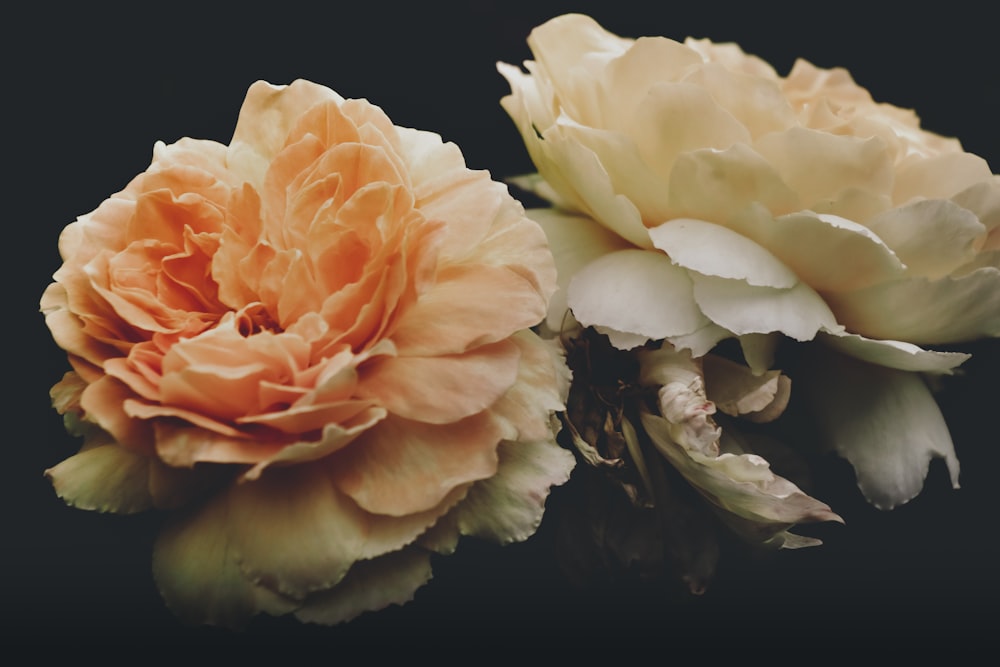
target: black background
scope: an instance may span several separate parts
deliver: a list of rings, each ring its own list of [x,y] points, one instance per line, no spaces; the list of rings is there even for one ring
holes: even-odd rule
[[[637,647],[658,648],[662,660],[692,649],[711,657],[730,648],[763,658],[794,659],[800,645],[818,656],[837,646],[876,646],[895,651],[941,645],[962,650],[992,644],[998,617],[997,483],[996,381],[1000,376],[996,341],[976,347],[966,378],[940,397],[963,466],[961,490],[951,490],[943,466],[934,463],[923,495],[889,514],[871,508],[859,497],[848,465],[832,458],[815,492],[846,519],[847,525],[814,527],[824,546],[762,558],[724,560],[715,583],[702,597],[678,600],[638,586],[594,592],[576,591],[560,578],[550,551],[548,519],[532,541],[503,548],[466,540],[412,601],[330,629],[264,617],[242,633],[183,627],[165,610],[150,580],[149,551],[157,523],[149,517],[102,516],[64,507],[41,473],[77,449],[49,405],[48,389],[68,367],[38,313],[38,299],[59,263],[56,240],[61,227],[92,209],[149,164],[153,142],[189,136],[228,142],[247,86],[258,78],[281,84],[302,77],[327,85],[347,97],[365,97],[384,108],[394,123],[438,132],[461,147],[471,168],[490,170],[496,178],[532,170],[520,140],[498,101],[509,89],[494,67],[497,60],[518,63],[530,56],[524,39],[532,27],[564,11],[583,11],[620,35],[694,36],[736,41],[785,73],[799,55],[822,67],[845,66],[877,99],[917,110],[926,128],[960,138],[966,148],[1000,165],[1000,110],[993,18],[953,1],[926,13],[909,4],[642,2],[547,2],[351,3],[194,5],[137,3],[99,10],[83,5],[69,10],[44,3],[7,12],[4,51],[4,176],[8,240],[4,265],[7,307],[7,403],[0,556],[0,637],[6,642],[108,655],[127,646],[320,649],[333,661],[346,648],[478,660],[508,646],[531,658],[533,646],[621,652]]]

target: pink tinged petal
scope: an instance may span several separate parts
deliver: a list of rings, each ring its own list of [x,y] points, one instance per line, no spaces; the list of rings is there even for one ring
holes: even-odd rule
[[[536,442],[503,442],[499,448],[499,467],[496,475],[474,484],[465,500],[457,506],[454,512],[460,534],[488,539],[501,544],[524,541],[534,534],[542,520],[546,500],[552,487],[566,483],[575,464],[575,455],[552,440]]]
[[[748,367],[713,354],[708,354],[703,359],[706,393],[721,412],[734,416],[741,416],[754,422],[761,423],[772,421],[781,415],[789,402],[791,381],[778,370],[768,371],[762,374],[754,374]]]
[[[675,264],[702,274],[746,281],[749,285],[779,288],[792,288],[798,281],[796,275],[767,250],[750,239],[720,225],[693,219],[676,219],[649,230],[649,234],[655,246],[666,253]]]
[[[279,615],[293,611],[299,604],[296,600],[283,596],[263,583],[253,581],[241,568],[237,553],[233,549],[230,527],[232,501],[225,491],[192,513],[174,515],[161,532],[154,545],[152,562],[154,579],[167,606],[186,623],[242,628],[256,615],[262,612]]]
[[[775,216],[800,210],[802,205],[797,194],[787,186],[773,167],[750,147],[744,144],[736,144],[724,150],[702,149],[684,153],[677,158],[670,174],[669,185],[669,207],[674,213],[669,217],[689,217],[724,223],[753,203],[759,203]]]
[[[898,166],[893,194],[894,201],[901,204],[917,199],[950,198],[980,182],[995,178],[987,162],[979,156],[965,152],[950,152],[930,157],[919,155],[911,155]]]
[[[631,121],[630,134],[635,138],[644,162],[666,183],[678,157],[683,153],[704,148],[727,149],[735,144],[751,142],[751,136],[746,127],[728,111],[718,104],[711,94],[702,87],[688,83],[660,83],[652,86],[637,108]]]
[[[820,334],[818,340],[851,357],[877,365],[904,371],[915,371],[933,373],[950,374],[971,356],[965,353],[925,350],[916,345],[904,341],[871,339],[855,334],[844,332],[837,334]]]
[[[386,418],[387,413],[383,408],[368,407],[362,411],[351,411],[351,419],[347,424],[334,421],[321,425],[317,424],[317,428],[321,428],[321,436],[316,440],[302,440],[288,443],[276,448],[272,448],[270,453],[257,459],[256,464],[243,475],[248,479],[256,479],[267,466],[314,461],[324,458],[342,449],[353,442],[356,438]],[[318,416],[332,418],[340,416],[319,411]]]
[[[546,236],[557,267],[557,291],[551,296],[546,323],[551,330],[560,331],[565,323],[568,308],[567,301],[568,286],[575,275],[584,267],[597,258],[610,253],[630,246],[626,241],[589,217],[568,213],[554,208],[529,210],[528,215],[540,225]]]
[[[754,143],[755,150],[774,166],[785,182],[797,193],[806,207],[811,209],[824,202],[835,201],[853,188],[876,194],[891,193],[893,181],[892,165],[883,140],[876,138],[865,139],[856,137],[836,135],[794,126],[786,131],[765,135]]]
[[[801,282],[788,289],[749,285],[745,282],[692,273],[691,277],[694,287],[694,298],[704,315],[717,324],[739,336],[750,334],[781,332],[798,341],[812,340],[819,331],[838,331],[842,329],[830,309],[813,289]]]
[[[349,447],[338,453],[336,469],[332,473],[339,489],[351,497],[363,508],[373,513],[394,516],[402,516],[436,507],[456,488],[494,475],[497,467],[496,449],[502,435],[500,426],[489,413],[480,413],[453,424],[437,425],[405,420],[392,415],[361,436]]]
[[[692,292],[692,284],[687,271],[677,266],[663,253],[636,249],[627,249],[610,253],[591,262],[573,277],[568,289],[568,304],[577,320],[584,326],[597,325],[655,340],[693,333],[709,322],[696,305]]]
[[[757,455],[724,453],[716,456],[704,453],[696,448],[686,447],[672,440],[668,420],[643,411],[641,415],[642,422],[654,445],[690,483],[718,507],[739,517],[770,528],[775,534],[793,524],[820,521],[843,521],[827,505],[806,494],[790,481],[773,473],[767,461]]]
[[[430,552],[422,548],[413,546],[369,560],[357,562],[335,588],[311,594],[294,614],[302,622],[331,625],[347,622],[366,612],[377,611],[393,605],[402,605],[412,600],[416,591],[432,578]]]
[[[851,331],[869,338],[900,340],[919,345],[965,342],[985,337],[1000,337],[1000,267],[983,267],[957,277],[948,277],[934,281],[923,278],[903,279],[884,283],[853,292],[828,294],[827,300],[841,322]]]
[[[888,211],[868,221],[865,225],[886,243],[906,265],[908,275],[925,277],[934,280],[944,277],[960,266],[973,259],[985,240],[986,228],[973,213],[947,200],[921,200]]]
[[[129,388],[110,376],[104,376],[87,385],[80,397],[80,405],[86,415],[87,420],[95,423],[110,434],[115,441],[125,448],[141,452],[150,452],[152,440],[149,424],[133,418],[128,412],[124,404],[135,396]]]
[[[118,446],[107,436],[94,440],[88,438],[88,445],[79,452],[45,471],[45,475],[52,483],[57,495],[68,504],[80,509],[127,514],[144,511],[154,506],[149,486],[149,472],[151,463],[149,458]]]
[[[959,465],[948,429],[938,406],[920,374],[870,364],[815,346],[805,358],[799,383],[808,408],[815,414],[821,435],[832,449],[852,463],[857,475],[858,485],[867,500],[877,508],[888,510],[908,502],[921,492],[932,458],[945,458],[954,489],[959,487]]]
[[[177,420],[159,419],[154,424],[156,453],[164,463],[177,467],[190,467],[199,462],[238,464],[255,464],[279,455],[289,442],[275,437],[255,439],[234,429],[227,430],[214,424],[197,422],[197,415],[174,414],[163,410],[151,410],[148,417],[181,417]],[[146,416],[142,406],[132,403],[126,407],[131,413],[141,417]]]
[[[888,246],[866,227],[855,222],[835,215],[800,212],[774,217],[767,211],[753,207],[727,222],[727,226],[766,248],[787,266],[805,283],[820,292],[839,291],[856,289],[901,276],[905,266]]]
[[[433,289],[422,295],[406,313],[392,336],[401,356],[426,356],[460,354],[479,346],[496,342],[509,336],[516,331],[532,327],[545,317],[545,300],[525,277],[509,266],[462,266],[441,273]]]
[[[516,378],[520,354],[518,347],[510,341],[505,340],[478,347],[463,354],[431,357],[383,357],[373,360],[359,368],[359,381],[356,394],[359,398],[367,398],[378,402],[395,415],[428,423],[439,424],[451,423],[480,412],[491,406],[513,385]]]

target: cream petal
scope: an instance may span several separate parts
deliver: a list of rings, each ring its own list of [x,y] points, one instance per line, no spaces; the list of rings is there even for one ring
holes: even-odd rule
[[[751,148],[744,144],[736,144],[724,150],[710,149],[696,150],[679,155],[670,174],[669,185],[669,207],[675,213],[670,217],[689,217],[724,223],[753,203],[758,203],[775,216],[800,210],[802,206],[798,195],[787,186],[772,166]]]
[[[866,226],[891,248],[906,266],[908,275],[925,277],[933,280],[944,277],[962,265],[974,258],[986,235],[986,228],[973,213],[948,200],[921,200],[887,211],[866,222]]]
[[[719,325],[739,336],[755,333],[781,332],[798,341],[812,340],[819,331],[838,331],[842,329],[833,314],[821,298],[807,285],[800,283],[788,289],[753,286],[739,280],[732,280],[692,273],[691,277],[694,287],[694,298],[704,315]]]
[[[366,612],[377,611],[392,605],[401,605],[412,600],[416,591],[432,578],[430,552],[417,546],[413,546],[369,560],[357,562],[335,588],[311,594],[294,614],[302,622],[333,625],[349,621]]]
[[[499,465],[496,475],[473,485],[467,497],[454,511],[458,529],[462,535],[469,535],[492,540],[500,544],[523,541],[535,533],[541,521],[550,489],[567,481],[575,464],[575,458],[570,451],[558,445],[555,441],[519,442],[504,441],[498,449]]]
[[[527,210],[527,215],[541,226],[546,236],[557,267],[557,290],[550,299],[546,323],[552,331],[561,331],[568,307],[567,302],[568,286],[573,277],[584,267],[597,258],[609,253],[629,247],[626,241],[589,217],[570,213],[554,208]]]
[[[871,339],[852,333],[843,332],[838,334],[820,334],[818,340],[854,358],[884,367],[907,371],[949,374],[972,355],[963,353],[926,350],[905,341]]]
[[[856,188],[877,194],[891,192],[893,180],[892,165],[881,139],[841,136],[794,126],[786,131],[772,133],[759,138],[753,145],[756,151],[772,164],[784,180],[800,197],[805,207],[812,209],[819,203],[835,199],[845,190]]]
[[[657,251],[627,249],[606,254],[587,265],[573,277],[568,289],[568,304],[576,319],[585,326],[598,325],[656,340],[695,332],[707,323],[692,295],[690,278],[684,269],[674,265],[666,255]]]
[[[629,130],[634,112],[653,86],[659,83],[677,82],[693,69],[703,64],[703,58],[697,52],[678,42],[664,37],[639,37],[620,55],[609,60],[602,76],[603,95],[599,102],[603,124],[625,132]]]
[[[717,103],[745,126],[753,139],[771,132],[784,130],[796,124],[795,113],[780,88],[778,79],[762,76],[758,73],[740,72],[715,62],[709,62],[693,70],[684,78],[684,82],[696,84],[709,92]]]
[[[797,380],[798,388],[816,419],[820,434],[831,448],[850,462],[855,469],[859,488],[870,503],[880,509],[888,510],[908,502],[921,492],[932,458],[944,458],[954,487],[959,486],[959,465],[949,431],[939,408],[925,382],[919,374],[870,364],[838,354],[823,346],[809,346]]]
[[[755,206],[727,221],[726,226],[766,248],[793,271],[802,281],[821,292],[856,289],[901,276],[905,266],[887,245],[864,226],[850,220],[833,215],[798,212],[775,217],[765,209]]]
[[[969,187],[952,197],[952,201],[962,207],[972,211],[988,230],[992,231],[1000,228],[1000,175],[994,175],[992,179],[981,182]],[[996,240],[1000,243],[1000,237]]]
[[[108,435],[102,434],[88,438],[88,445],[79,452],[45,471],[45,476],[51,481],[57,495],[70,505],[80,509],[127,514],[144,511],[154,506],[149,486],[151,459],[118,446]]]
[[[987,337],[1000,337],[1000,267],[983,267],[957,277],[948,277],[934,281],[923,278],[894,280],[853,292],[828,294],[827,301],[841,322],[852,332],[871,338],[901,340],[918,345],[956,343]]]
[[[995,178],[987,162],[982,158],[973,154],[959,151],[945,153],[931,157],[920,155],[912,155],[901,163],[897,170],[893,196],[894,200],[899,203],[905,203],[915,199],[942,198],[950,198],[980,182]]]
[[[686,152],[705,148],[726,149],[738,143],[750,143],[751,137],[746,127],[718,104],[709,92],[699,86],[688,83],[661,83],[653,86],[636,110],[632,120],[630,133],[634,138],[644,160],[666,183],[677,157]]]
[[[674,263],[702,274],[746,281],[751,285],[778,288],[792,288],[798,281],[796,275],[767,250],[753,241],[723,226],[695,219],[675,219],[649,230],[649,234],[655,246],[666,253]]]
[[[634,245],[647,248],[652,246],[643,222],[643,214],[629,198],[616,190],[611,176],[594,151],[571,137],[565,136],[565,130],[558,125],[545,132],[543,137],[546,156],[539,169],[548,181],[549,177],[544,167],[548,165],[560,171],[560,176],[573,190],[575,196],[582,203],[584,210],[602,224]]]
[[[654,224],[669,218],[671,214],[662,177],[649,168],[635,140],[624,133],[560,122],[558,130],[561,137],[574,141],[592,151],[607,174],[614,192],[628,199],[636,208],[647,225]],[[588,195],[582,195],[586,201]]]

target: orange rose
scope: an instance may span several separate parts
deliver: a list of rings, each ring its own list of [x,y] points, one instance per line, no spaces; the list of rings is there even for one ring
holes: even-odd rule
[[[568,378],[559,350],[529,330],[544,318],[556,281],[544,233],[487,172],[468,170],[458,148],[434,134],[395,126],[379,108],[301,79],[285,87],[258,82],[250,87],[230,145],[186,138],[168,146],[157,142],[150,167],[92,212],[66,227],[59,240],[63,264],[40,301],[48,326],[74,368],[52,391],[53,403],[84,442],[81,452],[46,471],[59,495],[75,507],[115,512],[173,510],[153,550],[154,575],[167,604],[186,621],[237,626],[260,611],[329,624],[409,599],[430,577],[430,554],[453,551],[460,534],[473,534],[503,542],[527,539],[537,527],[550,486],[567,480],[574,457],[556,444],[553,414],[563,408]]]

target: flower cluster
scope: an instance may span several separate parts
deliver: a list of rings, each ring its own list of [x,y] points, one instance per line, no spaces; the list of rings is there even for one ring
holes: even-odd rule
[[[155,579],[168,605],[186,621],[239,627],[257,613],[293,614],[305,621],[331,624],[407,599],[430,578],[430,555],[452,552],[460,535],[476,535],[503,543],[524,540],[537,529],[550,486],[565,482],[575,461],[555,440],[568,380],[560,349],[529,330],[543,318],[556,274],[543,232],[502,185],[467,167],[459,150],[432,133],[394,126],[379,108],[301,79],[285,87],[258,82],[249,89],[230,145],[191,139],[156,145],[150,167],[93,211],[67,226],[59,239],[63,263],[41,300],[46,322],[74,368],[51,391],[70,431],[83,437],[82,451],[46,471],[59,495],[75,507],[126,514],[154,508],[170,512],[152,555]]]
[[[651,573],[667,569],[692,592],[705,589],[719,554],[718,528],[755,546],[794,548],[820,544],[796,526],[843,519],[809,490],[801,439],[815,437],[852,464],[862,494],[877,508],[894,509],[921,493],[932,458],[942,458],[957,488],[960,465],[930,381],[955,372],[969,357],[959,344],[1000,336],[1000,175],[954,140],[924,130],[914,112],[876,101],[842,69],[822,69],[800,59],[786,76],[733,43],[613,35],[588,16],[566,13],[533,29],[525,67],[497,63],[511,90],[502,100],[538,172],[509,180],[549,204],[529,211],[485,171],[469,170],[459,149],[431,132],[396,126],[379,107],[307,81],[250,86],[229,144],[189,138],[155,145],[151,165],[95,209],[66,226],[58,243],[63,262],[40,300],[46,323],[73,368],[51,390],[52,403],[83,447],[45,472],[59,496],[74,507],[110,513],[162,512],[165,522],[153,546],[152,573],[167,605],[187,622],[241,627],[261,612],[329,625],[409,600],[431,577],[432,556],[451,554],[465,535],[506,543],[529,539],[538,529],[552,488],[578,477],[584,500],[564,505],[560,526],[583,525],[569,540],[567,561],[586,558],[590,539],[609,557]]]
[[[656,451],[732,525],[756,540],[788,547],[816,543],[785,530],[798,523],[840,519],[828,507],[771,471],[759,425],[777,420],[792,397],[807,410],[825,444],[850,461],[866,499],[885,510],[907,502],[921,491],[931,458],[943,457],[956,487],[960,470],[949,433],[925,378],[951,373],[969,357],[947,346],[1000,335],[1000,180],[982,158],[964,151],[958,141],[923,130],[915,113],[875,100],[842,69],[825,70],[799,59],[786,77],[733,43],[613,35],[587,16],[569,13],[534,28],[528,40],[534,58],[521,67],[497,63],[512,92],[501,101],[523,138],[537,172],[511,180],[553,204],[528,213],[544,226],[557,261],[560,290],[551,302],[547,326],[566,337],[575,378],[593,365],[595,345],[619,351],[633,362],[618,362],[614,381],[575,387],[567,415],[578,449],[596,466],[629,462],[644,483],[621,482],[633,498],[650,483],[648,450]],[[618,385],[613,399],[593,388]],[[625,441],[633,447],[615,449],[609,443]]]

